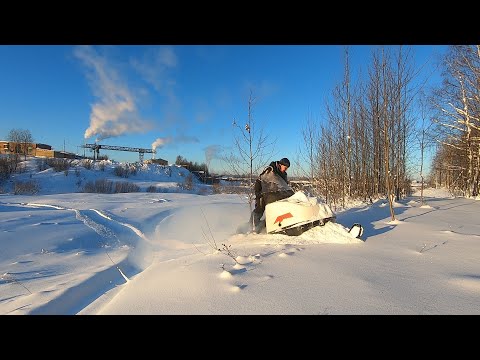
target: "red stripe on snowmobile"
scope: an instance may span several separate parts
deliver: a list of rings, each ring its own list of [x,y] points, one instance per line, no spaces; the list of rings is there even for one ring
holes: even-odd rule
[[[277,217],[274,223],[274,224],[278,222],[280,223],[283,220],[288,218],[292,218],[293,216],[290,212],[285,214],[284,214]]]

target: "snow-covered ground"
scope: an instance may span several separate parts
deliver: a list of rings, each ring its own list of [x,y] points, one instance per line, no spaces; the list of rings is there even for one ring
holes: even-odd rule
[[[297,237],[261,234],[237,234],[238,226],[248,220],[250,210],[245,196],[231,194],[212,194],[211,187],[195,182],[193,190],[186,190],[181,186],[189,172],[176,166],[145,166],[136,174],[124,179],[113,175],[113,164],[106,164],[104,170],[71,169],[67,174],[49,169],[39,172],[30,164],[30,171],[14,176],[11,181],[36,181],[39,191],[36,195],[12,195],[12,182],[1,185],[4,193],[0,197],[0,314],[249,314],[480,314],[480,226],[478,222],[479,202],[473,199],[455,198],[442,189],[425,189],[426,204],[421,206],[418,193],[395,204],[396,221],[392,221],[386,200],[379,200],[368,206],[359,204],[337,212],[337,222],[314,228]],[[79,193],[80,186],[99,178],[135,183],[141,188],[140,192],[109,194]],[[364,228],[362,239],[355,239],[344,230],[355,222],[360,222]],[[146,192],[151,184],[162,192]]]

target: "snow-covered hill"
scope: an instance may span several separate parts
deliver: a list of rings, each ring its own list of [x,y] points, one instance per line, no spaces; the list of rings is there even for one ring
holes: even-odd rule
[[[208,187],[203,184],[188,170],[180,166],[174,165],[142,164],[138,163],[132,164],[114,162],[107,160],[96,162],[90,166],[86,166],[86,160],[72,160],[68,170],[56,171],[50,166],[43,171],[45,159],[31,158],[19,164],[19,168],[24,169],[22,173],[14,173],[9,180],[0,185],[4,193],[12,193],[16,182],[26,182],[35,184],[37,188],[36,195],[84,192],[85,185],[94,183],[98,180],[104,180],[114,182],[127,182],[138,186],[140,192],[146,192],[152,186],[159,192],[180,192],[195,193],[208,191]],[[184,185],[189,177],[191,177],[193,186],[189,191]],[[117,168],[121,168],[121,173],[128,176],[119,176],[114,173]]]

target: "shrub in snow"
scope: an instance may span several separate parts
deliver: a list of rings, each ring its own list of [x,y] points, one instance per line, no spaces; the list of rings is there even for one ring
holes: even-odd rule
[[[25,182],[19,181],[14,182],[14,194],[17,195],[33,195],[38,193],[40,189],[40,188],[36,181],[26,181]]]

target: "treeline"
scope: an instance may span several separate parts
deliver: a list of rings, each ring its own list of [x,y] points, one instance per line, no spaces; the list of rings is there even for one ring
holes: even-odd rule
[[[431,94],[430,104],[434,112],[432,119],[433,124],[431,134],[438,146],[433,160],[431,173],[434,182],[438,185],[447,187],[454,193],[469,197],[479,195],[480,153],[480,45],[456,45],[449,46],[449,50],[442,63],[442,85]]]
[[[480,152],[480,45],[453,45],[435,69],[431,63],[432,72],[440,72],[443,82],[438,88],[424,88],[425,79],[419,79],[419,68],[413,67],[413,47],[379,47],[372,51],[371,60],[364,76],[352,76],[349,61],[349,48],[345,47],[343,80],[333,89],[325,105],[325,114],[316,120],[310,116],[302,130],[304,142],[299,163],[308,164],[303,170],[304,175],[314,184],[313,191],[330,203],[343,205],[347,198],[361,198],[367,201],[379,195],[388,197],[391,207],[393,201],[409,195],[412,174],[420,173],[423,184],[425,151],[434,152],[430,176],[424,178],[432,185],[445,186],[454,192],[467,196],[477,196],[479,190]]]
[[[369,201],[379,195],[385,195],[391,202],[410,194],[410,178],[408,168],[411,145],[415,128],[411,112],[415,90],[413,83],[415,76],[415,70],[412,66],[412,49],[400,46],[395,49],[381,47],[372,52],[371,62],[364,77],[356,77],[356,81],[352,80],[349,61],[349,50],[346,46],[344,55],[345,63],[343,81],[335,87],[325,105],[325,115],[317,120],[310,117],[302,131],[304,146],[302,151],[303,163],[307,164],[304,173],[314,185],[313,190],[317,196],[321,196],[330,204],[337,204],[344,206],[347,198],[359,198]]]
[[[175,164],[178,165],[183,166],[191,172],[204,172],[205,176],[210,176],[208,168],[206,164],[204,163],[198,164],[200,163],[188,161],[187,159],[179,155],[176,157]]]

